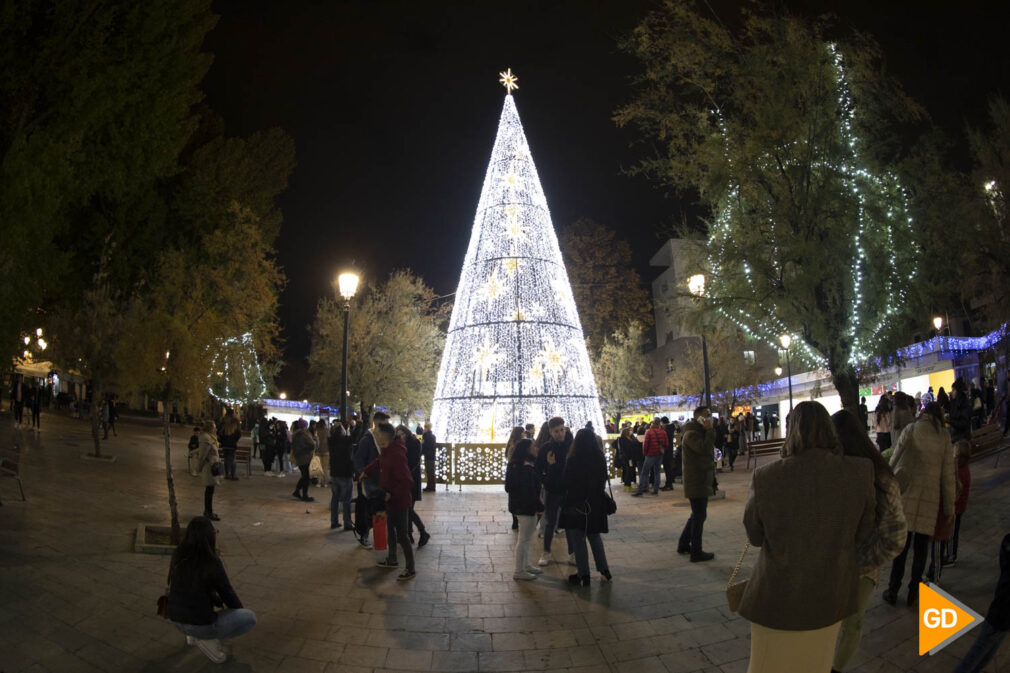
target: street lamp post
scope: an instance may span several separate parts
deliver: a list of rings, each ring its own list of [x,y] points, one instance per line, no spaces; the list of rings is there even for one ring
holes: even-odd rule
[[[780,343],[785,351],[786,355],[787,371],[788,384],[789,404],[790,414],[793,409],[793,397],[791,375],[791,363],[789,350],[791,345],[791,336],[788,334],[784,334],[780,336]]]
[[[706,336],[702,327],[701,332],[703,364],[705,405],[711,409],[710,372]],[[705,277],[703,274],[697,274],[690,277],[688,281],[689,292],[699,299],[704,295]]]
[[[345,322],[344,327],[342,365],[341,410],[341,417],[345,430],[349,425],[347,404],[348,366],[348,345],[350,302],[356,291],[359,280],[358,275],[352,272],[340,273],[338,280],[339,293],[345,299],[344,312]]]

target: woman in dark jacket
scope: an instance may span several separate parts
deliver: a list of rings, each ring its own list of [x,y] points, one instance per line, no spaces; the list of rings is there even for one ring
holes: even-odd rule
[[[307,502],[313,502],[314,498],[308,495],[308,486],[310,482],[309,469],[311,461],[315,453],[316,439],[307,429],[307,423],[301,418],[293,424],[294,434],[291,446],[291,458],[301,472],[301,476],[292,495],[297,499]]]
[[[531,452],[532,440],[524,438],[516,442],[512,448],[506,471],[505,489],[508,494],[509,511],[519,522],[517,539],[514,555],[514,580],[532,580],[543,571],[529,563],[529,550],[536,524],[536,516],[545,509],[540,499],[541,483],[540,475],[535,466],[536,459]]]
[[[598,447],[595,435],[591,430],[582,429],[575,436],[572,453],[568,458],[562,477],[562,487],[564,492],[560,526],[565,529],[569,544],[574,550],[577,573],[569,576],[569,584],[588,586],[590,581],[587,542],[592,551],[596,568],[608,582],[611,578],[601,534],[608,532],[607,515],[604,505],[604,490],[607,479],[607,469],[605,459]]]
[[[232,587],[216,550],[216,532],[210,520],[199,515],[190,521],[183,539],[173,554],[168,579],[169,587],[166,617],[186,636],[187,644],[195,644],[209,658],[216,663],[223,663],[227,657],[219,640],[233,638],[248,632],[256,625],[256,616],[251,610],[245,609]],[[226,606],[219,612],[214,608]]]
[[[401,424],[396,429],[397,436],[402,437],[405,443],[408,466],[413,482],[411,490],[412,502],[408,515],[408,533],[409,541],[413,543],[413,527],[418,528],[419,536],[417,544],[418,548],[425,546],[430,538],[430,534],[426,530],[422,521],[415,511],[414,504],[422,499],[421,463],[422,459],[422,449],[421,442],[413,432],[406,426]]]
[[[620,435],[612,444],[616,451],[616,464],[620,465],[622,470],[622,482],[626,491],[634,491],[637,483],[637,472],[638,458],[642,456],[642,445],[635,436],[630,425],[626,425],[622,430]]]

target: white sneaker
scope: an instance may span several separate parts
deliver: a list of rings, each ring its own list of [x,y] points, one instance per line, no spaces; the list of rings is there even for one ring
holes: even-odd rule
[[[540,568],[536,566],[528,566],[525,568],[526,572],[538,575],[543,573],[544,571]]]
[[[525,571],[521,571],[513,574],[513,579],[516,580],[526,581],[535,580],[538,576],[530,572]]]
[[[196,640],[197,647],[214,663],[223,663],[227,658],[226,652],[222,649],[220,641],[215,638],[210,640]]]
[[[574,566],[576,565],[575,555],[574,554],[570,554],[568,558],[568,564]]]
[[[192,636],[186,635],[186,644],[190,646],[194,645],[198,642],[196,638]]]
[[[540,558],[537,563],[537,565],[543,567],[549,565],[551,559],[549,555],[545,553]]]

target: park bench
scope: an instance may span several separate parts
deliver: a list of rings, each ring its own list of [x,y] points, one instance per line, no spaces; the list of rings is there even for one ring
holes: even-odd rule
[[[251,476],[251,446],[237,446],[235,453],[235,460],[236,464],[245,464],[247,468],[247,476]]]
[[[994,455],[996,455],[996,461],[993,468],[998,467],[1000,455],[1008,446],[1001,446],[1003,438],[1002,429],[999,423],[991,423],[973,431],[970,442],[971,448],[971,460],[974,461]]]
[[[750,469],[751,458],[754,462],[754,468],[756,468],[758,463],[758,458],[764,456],[778,456],[785,440],[780,438],[752,442],[748,443],[746,469]]]
[[[13,450],[0,457],[0,476],[8,476],[13,478],[17,481],[22,501],[26,501],[20,474],[20,449],[19,445],[15,444]]]

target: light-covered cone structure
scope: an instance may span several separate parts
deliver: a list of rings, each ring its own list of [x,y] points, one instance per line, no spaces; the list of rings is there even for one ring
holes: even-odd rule
[[[433,430],[442,442],[506,442],[512,427],[532,422],[538,426],[552,416],[561,416],[571,428],[579,428],[591,421],[597,432],[603,432],[603,416],[577,310],[545,198],[512,95],[507,94],[505,100],[456,295],[435,392],[432,414]]]

